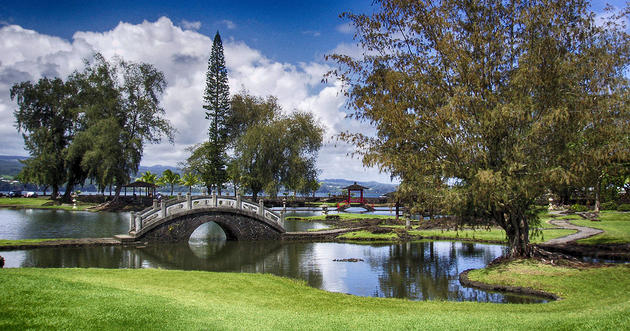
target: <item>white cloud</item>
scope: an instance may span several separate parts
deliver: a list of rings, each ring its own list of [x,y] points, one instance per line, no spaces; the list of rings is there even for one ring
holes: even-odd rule
[[[348,22],[338,25],[336,28],[337,31],[344,34],[351,34],[355,32],[355,28],[354,27],[351,23]]]
[[[184,20],[181,21],[181,25],[184,29],[189,30],[199,30],[201,27],[202,23],[199,21],[188,21],[184,19]]]
[[[222,20],[218,22],[219,25],[223,25],[226,26],[227,29],[231,30],[236,29],[237,26],[233,21],[229,20]]]
[[[302,34],[314,37],[318,37],[322,34],[318,31],[310,30],[305,30],[307,31],[302,31]]]
[[[349,56],[353,58],[360,58],[363,56],[364,50],[355,43],[340,43],[329,53],[332,54],[341,54]]]
[[[100,52],[106,57],[120,56],[128,60],[151,63],[165,73],[168,84],[162,98],[162,104],[171,122],[178,130],[174,145],[164,143],[146,146],[142,163],[148,165],[159,164],[174,165],[188,157],[184,147],[206,140],[208,124],[202,107],[202,100],[208,57],[212,43],[211,38],[195,31],[177,27],[169,18],[163,17],[154,22],[145,21],[139,24],[120,23],[112,30],[101,32],[77,31],[70,41],[29,30],[13,25],[0,28],[0,69],[0,134],[3,138],[0,154],[13,155],[25,155],[22,138],[15,130],[12,112],[16,106],[9,98],[9,89],[15,83],[26,80],[36,80],[44,76],[65,76],[82,67],[82,60],[95,52]],[[389,181],[387,175],[378,173],[377,169],[363,169],[360,161],[346,156],[351,147],[346,145],[335,148],[329,137],[345,130],[369,132],[370,128],[355,121],[345,119],[345,98],[340,92],[340,82],[321,84],[322,75],[330,69],[326,64],[312,62],[295,64],[276,62],[266,57],[260,52],[239,41],[224,42],[224,49],[231,93],[236,93],[243,87],[258,96],[276,95],[285,111],[289,112],[295,109],[312,112],[327,128],[326,137],[327,143],[320,153],[318,164],[322,170],[321,178],[340,178]]]

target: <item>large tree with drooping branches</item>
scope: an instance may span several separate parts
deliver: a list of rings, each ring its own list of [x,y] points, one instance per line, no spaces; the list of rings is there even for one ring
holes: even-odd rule
[[[609,153],[616,153],[615,158],[622,158],[618,150],[620,139],[614,138],[614,147],[600,153],[595,139],[585,140],[594,125],[628,125],[628,80],[624,75],[628,67],[629,39],[617,16],[603,24],[596,23],[587,1],[572,0],[502,1],[470,1],[456,0],[432,1],[375,0],[373,15],[347,13],[343,14],[356,28],[356,40],[363,51],[361,56],[334,54],[327,57],[339,65],[327,76],[342,80],[354,117],[374,125],[378,131],[375,136],[349,132],[341,134],[341,138],[356,145],[365,165],[377,165],[401,179],[404,187],[434,202],[442,201],[446,211],[457,215],[466,224],[497,224],[506,231],[512,256],[530,256],[529,236],[538,221],[533,207],[535,200],[543,195],[551,183],[569,182],[576,173],[574,164],[583,160],[587,151],[598,158],[596,164],[605,166],[610,157],[599,157]]]

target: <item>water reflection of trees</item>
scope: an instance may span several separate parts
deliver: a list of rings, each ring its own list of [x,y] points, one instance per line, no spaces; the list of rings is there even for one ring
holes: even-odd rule
[[[246,242],[237,241],[210,241],[203,245],[173,244],[151,245],[134,252],[141,258],[136,267],[147,266],[159,268],[229,272],[268,273],[304,280],[313,287],[321,287],[323,277],[320,270],[306,265],[303,260],[313,256],[313,246],[308,244],[287,244],[276,241]]]
[[[133,261],[134,257],[120,247],[116,246],[98,246],[94,247],[70,248],[48,248],[34,249],[25,251],[25,257],[20,267],[31,267],[50,268],[48,267],[63,268],[126,268],[134,265]]]
[[[448,242],[422,242],[418,243],[406,243],[389,246],[389,256],[369,256],[368,261],[373,269],[381,269],[379,281],[381,296],[390,297],[407,298],[421,300],[449,300],[498,301],[515,301],[520,302],[520,299],[505,298],[502,294],[486,292],[463,287],[459,284],[458,275],[466,269],[482,267],[500,254],[501,249],[493,249],[489,246],[470,243]]]

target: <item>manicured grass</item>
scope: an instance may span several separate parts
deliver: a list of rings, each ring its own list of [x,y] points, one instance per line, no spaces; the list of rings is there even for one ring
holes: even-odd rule
[[[220,329],[271,330],[300,329],[344,330],[353,329],[371,330],[382,329],[437,329],[441,330],[480,329],[520,330],[626,329],[630,327],[630,266],[620,266],[581,270],[547,266],[525,261],[469,273],[469,278],[509,285],[528,286],[560,295],[564,300],[542,304],[497,304],[441,301],[415,302],[405,300],[359,297],[327,292],[308,287],[304,282],[262,274],[220,273],[150,269],[0,269],[0,329],[14,330],[27,329],[105,329],[156,329],[165,330]]]
[[[81,211],[96,205],[94,204],[78,202],[76,208],[71,204],[54,205],[46,206],[43,205],[47,203],[52,201],[46,197],[28,198],[6,198],[2,197],[4,198],[0,198],[0,207],[24,208],[45,209],[80,210]]]
[[[582,226],[586,226],[603,230],[606,232],[595,236],[577,241],[578,243],[585,244],[625,244],[630,243],[630,213],[626,212],[604,211],[600,213],[600,222],[595,222],[583,219],[571,221],[571,223]]]
[[[364,219],[389,219],[394,218],[394,216],[384,215],[357,214],[355,213],[341,213],[337,214],[329,214],[332,215],[337,215],[341,217],[339,218],[343,220]],[[286,220],[297,220],[314,221],[318,221],[325,220],[326,215],[317,215],[315,216],[293,217],[286,217]]]
[[[429,230],[414,230],[408,231],[408,234],[415,236],[430,237],[436,237],[452,239],[463,239],[487,241],[506,242],[505,230],[493,228],[489,230],[482,229],[474,230],[467,229],[458,231],[433,229]],[[529,239],[531,243],[539,243],[548,240],[572,234],[577,232],[573,230],[555,229],[543,229],[542,236],[537,236]]]
[[[70,240],[65,238],[62,238],[58,239],[28,239],[12,240],[0,239],[0,247],[3,246],[11,246],[26,245],[30,244],[37,243],[52,241],[68,240]]]
[[[329,207],[337,207],[337,203],[333,202],[305,202],[305,206],[316,207],[321,207],[322,205],[326,205]]]
[[[305,231],[309,232],[313,232],[324,231],[335,229],[332,227],[328,227],[326,228],[314,228],[308,229]]]
[[[362,231],[357,231],[345,233],[337,237],[337,239],[361,240],[380,240],[378,241],[387,240],[398,240],[399,238],[397,234],[392,232],[390,233],[375,234],[364,230],[360,230]]]

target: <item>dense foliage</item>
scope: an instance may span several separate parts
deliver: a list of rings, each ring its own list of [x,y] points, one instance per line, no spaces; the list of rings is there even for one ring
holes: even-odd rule
[[[323,128],[313,117],[310,113],[302,112],[294,112],[288,115],[284,115],[274,96],[264,99],[255,97],[243,92],[232,98],[232,110],[233,116],[229,122],[232,129],[231,141],[234,151],[234,158],[230,164],[228,170],[235,186],[241,186],[250,191],[255,200],[259,192],[263,191],[272,196],[276,196],[281,187],[298,192],[312,192],[317,184],[317,174],[316,163],[317,155],[323,139]]]
[[[165,110],[159,106],[159,98],[166,85],[163,74],[150,64],[128,62],[116,57],[111,63],[97,53],[91,61],[86,61],[83,71],[73,73],[67,80],[42,78],[38,83],[24,82],[14,85],[11,90],[11,97],[17,101],[18,108],[14,113],[18,129],[23,133],[26,148],[31,156],[26,162],[19,177],[25,181],[52,185],[54,198],[59,186],[67,183],[64,198],[68,200],[74,186],[83,183],[88,179],[95,181],[103,192],[108,185],[116,185],[117,196],[122,186],[128,183],[131,175],[137,173],[145,143],[157,143],[165,136],[172,141],[174,130],[165,116]]]
[[[619,163],[628,158],[628,80],[623,74],[628,69],[629,39],[617,16],[603,24],[596,24],[587,2],[578,0],[502,1],[466,1],[456,0],[435,2],[394,0],[376,0],[373,15],[343,14],[356,27],[356,38],[364,53],[356,58],[342,54],[328,56],[340,66],[329,74],[343,80],[355,118],[371,123],[377,128],[377,135],[372,137],[357,133],[344,133],[341,137],[357,146],[366,165],[377,165],[402,179],[402,193],[426,204],[415,207],[422,209],[440,204],[469,224],[497,224],[506,231],[513,255],[528,255],[529,231],[538,220],[532,209],[535,200],[543,195],[552,184],[565,184],[576,178],[592,181],[610,168],[611,163]],[[595,175],[586,171],[594,168]]]

